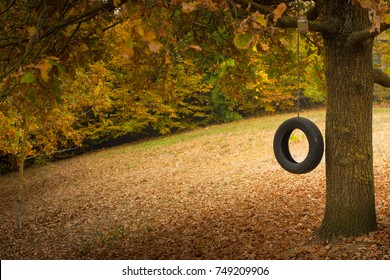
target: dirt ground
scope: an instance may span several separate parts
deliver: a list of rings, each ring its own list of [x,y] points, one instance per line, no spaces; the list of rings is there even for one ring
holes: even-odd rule
[[[292,114],[250,119],[234,123],[204,128],[193,131],[102,150],[70,159],[31,168],[26,171],[27,186],[25,193],[23,227],[20,231],[15,228],[15,215],[17,175],[10,174],[0,177],[0,259],[390,259],[390,109],[381,109],[376,111],[374,119],[374,157],[378,230],[366,236],[355,238],[344,238],[332,243],[316,241],[314,232],[320,225],[325,205],[325,170],[324,159],[314,171],[304,175],[293,175],[281,169],[274,158],[272,148],[273,135],[278,125]],[[313,120],[324,132],[324,111],[310,111],[302,115]],[[306,141],[298,135],[292,148],[300,153],[300,143]]]

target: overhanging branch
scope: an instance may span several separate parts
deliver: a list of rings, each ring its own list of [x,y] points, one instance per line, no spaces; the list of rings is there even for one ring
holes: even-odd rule
[[[331,23],[323,22],[309,21],[309,30],[314,32],[331,33],[336,27],[335,25]],[[295,17],[285,16],[280,18],[276,24],[276,27],[287,28],[297,28],[297,18]]]
[[[380,32],[377,31],[371,32],[371,28],[367,28],[363,30],[355,32],[349,36],[348,41],[350,45],[355,45],[359,43],[363,42],[367,40],[372,39],[379,35],[381,33],[390,28],[390,24],[384,23],[382,23],[380,27]]]
[[[31,58],[33,56],[38,57],[43,47],[39,50],[35,50],[40,44],[43,46],[45,45],[44,41],[54,36],[69,25],[77,24],[78,26],[82,23],[90,20],[101,13],[114,11],[115,7],[113,0],[108,0],[106,1],[98,1],[96,5],[90,6],[80,13],[64,16],[62,20],[50,26],[45,26],[45,28],[37,28],[37,32],[33,38],[28,37],[22,34],[22,36],[15,36],[15,39],[8,35],[9,40],[2,39],[2,44],[0,44],[0,51],[3,53],[8,53],[8,58],[5,56],[0,58],[3,61],[5,61],[5,65],[0,73],[0,79],[4,78],[14,71],[18,69],[20,64],[23,64],[27,58]],[[41,12],[41,16],[39,17],[37,26],[41,27],[44,21],[42,16],[44,12]],[[21,51],[11,59],[11,54],[13,54],[14,50],[24,50]],[[65,42],[64,49],[60,51],[61,54],[70,42]],[[127,0],[121,0],[119,4],[123,4],[129,1]],[[75,37],[73,33],[70,38]],[[14,5],[15,1],[11,3]],[[34,10],[30,10],[31,13]]]
[[[80,14],[75,15],[67,17],[67,18],[49,28],[41,37],[42,38],[49,36],[56,32],[56,31],[61,30],[67,26],[73,24],[77,23],[81,23],[89,20],[95,16],[99,13],[103,11],[111,11],[115,8],[113,5],[112,1],[106,1],[108,2],[103,2],[100,4]],[[123,1],[121,2],[125,2],[127,1]]]
[[[373,72],[373,76],[374,80],[375,83],[384,87],[390,88],[390,76],[386,73],[381,70],[382,69],[376,68],[375,68]]]

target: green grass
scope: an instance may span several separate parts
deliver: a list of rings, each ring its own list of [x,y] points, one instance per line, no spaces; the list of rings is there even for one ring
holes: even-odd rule
[[[222,124],[210,126],[205,128],[201,128],[193,131],[181,134],[167,136],[167,139],[156,140],[161,143],[169,144],[170,143],[180,141],[189,140],[206,136],[229,135],[227,134],[246,132],[244,133],[272,130],[276,129],[282,122],[289,118],[296,116],[296,113],[285,114],[268,116],[257,117],[239,120],[231,123]],[[316,110],[308,111],[301,116],[312,118],[324,118],[325,114],[323,110],[320,111]]]
[[[194,140],[205,137],[229,137],[229,135],[240,133],[254,134],[260,131],[274,131],[286,119],[296,116],[296,113],[290,113],[288,114],[266,116],[243,119],[229,123],[212,125],[202,128],[195,129],[190,131],[179,132],[168,135],[151,138],[123,145],[112,149],[108,149],[99,154],[100,157],[105,158],[110,158],[129,151],[134,151],[147,150],[164,147],[168,147],[177,143]],[[325,114],[324,110],[312,110],[301,113],[301,116],[318,119],[324,118]],[[249,139],[250,141],[254,139]]]
[[[243,119],[229,123],[222,124],[218,124],[196,129],[189,131],[179,132],[168,135],[146,139],[103,151],[103,152],[98,155],[103,158],[110,158],[129,151],[134,151],[147,150],[171,146],[177,143],[194,140],[207,137],[219,137],[224,138],[230,135],[238,134],[242,133],[250,135],[261,131],[265,133],[273,133],[281,123],[290,118],[297,116],[297,113],[287,113],[289,114],[284,114]],[[317,124],[325,122],[325,109],[317,109],[315,110],[308,110],[300,113],[301,117],[309,118]],[[384,119],[390,119],[390,108],[374,108],[374,115],[375,113],[374,124],[378,124]],[[302,140],[298,135],[295,139],[293,135],[293,141],[298,141]],[[253,138],[248,138],[248,141],[253,141]],[[223,140],[220,140],[221,145],[223,146]]]

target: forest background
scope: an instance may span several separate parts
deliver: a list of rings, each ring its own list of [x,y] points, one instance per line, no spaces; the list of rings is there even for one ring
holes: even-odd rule
[[[126,6],[112,13],[109,18],[71,24],[61,34],[68,41],[61,47],[54,42],[52,48],[59,48],[57,56],[42,57],[25,66],[3,80],[0,87],[4,91],[12,87],[12,93],[0,97],[0,173],[16,170],[22,161],[27,159],[29,164],[45,162],[50,159],[56,159],[93,148],[117,144],[147,136],[158,135],[217,123],[234,121],[240,118],[296,110],[298,98],[301,106],[325,105],[326,95],[321,36],[315,34],[297,35],[296,30],[271,28],[265,32],[255,30],[267,26],[267,19],[258,13],[238,22],[230,11],[221,11],[221,17],[208,8],[193,10],[190,5],[171,11],[163,7],[155,8],[146,19],[137,7]],[[390,49],[388,33],[383,33],[376,41],[374,63],[388,74],[390,65]],[[390,98],[388,90],[377,88],[375,95],[375,103],[387,103]],[[22,31],[26,38],[32,40],[38,31],[36,27],[25,25]]]

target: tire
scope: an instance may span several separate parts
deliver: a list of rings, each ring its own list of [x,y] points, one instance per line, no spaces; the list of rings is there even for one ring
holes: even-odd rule
[[[323,157],[324,145],[322,134],[316,125],[311,121],[305,118],[299,117],[295,117],[290,119],[289,119],[280,125],[275,134],[274,139],[273,146],[275,157],[282,168],[291,173],[300,174],[308,173],[317,167]],[[289,148],[289,139],[292,133],[295,129],[299,129],[306,135],[309,145],[309,150],[305,159],[299,163],[295,161],[291,155]]]

